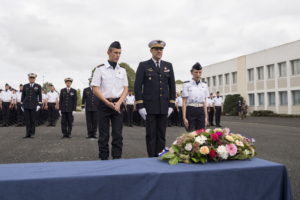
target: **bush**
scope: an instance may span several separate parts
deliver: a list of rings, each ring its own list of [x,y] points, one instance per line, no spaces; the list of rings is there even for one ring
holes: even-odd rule
[[[236,95],[227,95],[225,99],[223,109],[223,113],[224,115],[228,115],[237,116],[238,114],[237,108],[238,106],[238,101],[243,101],[243,97],[238,94],[234,94]]]
[[[273,111],[269,110],[256,110],[258,111],[253,111],[251,114],[251,116],[256,116],[254,117],[259,116],[274,116],[275,114]]]

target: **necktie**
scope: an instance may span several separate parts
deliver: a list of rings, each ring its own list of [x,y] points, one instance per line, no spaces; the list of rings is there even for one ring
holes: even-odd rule
[[[159,70],[160,69],[159,62],[157,60],[156,65],[157,69]]]
[[[201,81],[196,81],[197,86],[200,82]]]
[[[68,87],[67,90],[68,94],[70,90]]]

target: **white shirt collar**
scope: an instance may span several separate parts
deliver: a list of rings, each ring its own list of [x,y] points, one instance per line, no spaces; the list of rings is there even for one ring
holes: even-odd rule
[[[160,66],[161,63],[161,59],[159,60],[158,61],[153,58],[152,59],[156,66],[157,61],[158,62]]]
[[[109,63],[107,60],[105,63],[104,63],[106,68],[110,68],[109,67],[113,68]],[[120,67],[118,63],[117,64],[115,69],[119,69]]]

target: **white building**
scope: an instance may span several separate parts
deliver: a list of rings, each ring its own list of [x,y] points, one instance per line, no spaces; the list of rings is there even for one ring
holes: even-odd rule
[[[209,86],[209,91],[214,93],[218,90],[224,96],[231,94],[239,94],[246,99],[250,112],[254,110],[271,110],[277,113],[284,114],[300,114],[300,40],[290,43],[242,56],[222,62],[203,67],[203,77]]]

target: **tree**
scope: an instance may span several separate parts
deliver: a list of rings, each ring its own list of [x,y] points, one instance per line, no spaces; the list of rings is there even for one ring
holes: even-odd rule
[[[238,115],[238,113],[237,108],[239,99],[242,103],[243,101],[243,97],[239,94],[235,94],[233,95],[227,95],[224,102],[223,110],[223,114],[227,115],[231,115],[234,116]]]
[[[135,71],[126,63],[120,63],[120,66],[124,68],[125,68],[126,72],[127,72],[128,84],[128,88],[131,90],[135,89],[134,88],[135,75]]]
[[[50,91],[50,85],[53,84],[49,82],[45,82],[42,87],[43,90],[47,92],[46,93]]]
[[[81,94],[81,90],[79,89],[77,89],[77,106],[81,106],[82,102]]]
[[[175,80],[177,81],[174,83],[179,84],[183,84],[183,81],[179,80]]]

